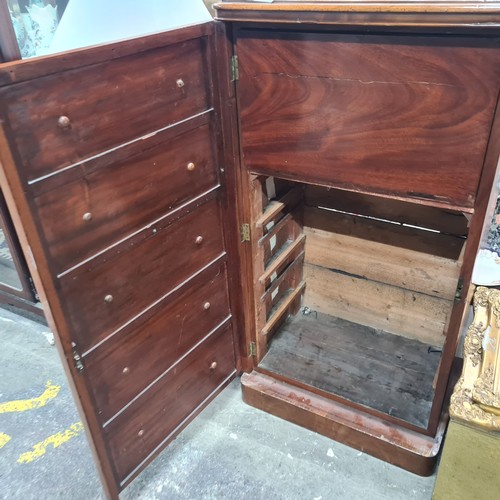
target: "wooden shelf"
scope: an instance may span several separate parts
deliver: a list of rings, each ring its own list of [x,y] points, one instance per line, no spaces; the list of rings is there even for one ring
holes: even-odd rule
[[[263,335],[268,335],[274,328],[289,310],[293,303],[297,298],[303,291],[305,287],[305,283],[303,280],[296,288],[288,293],[280,302],[272,313],[269,319],[263,329],[262,332]]]
[[[286,209],[290,211],[301,201],[303,194],[303,189],[300,185],[288,191],[280,200],[274,200],[269,203],[260,217],[256,220],[256,227],[261,228],[266,226],[270,222],[279,214]]]

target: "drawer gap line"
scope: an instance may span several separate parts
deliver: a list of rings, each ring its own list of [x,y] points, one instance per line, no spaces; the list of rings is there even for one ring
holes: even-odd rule
[[[163,448],[164,444],[170,440],[180,429],[182,429],[186,422],[202,408],[219,392],[221,388],[225,386],[228,382],[232,380],[236,374],[236,370],[234,370],[227,378],[204,399],[182,422],[160,442],[136,468],[119,484],[123,489],[133,478],[150,459],[153,456],[161,449]]]
[[[197,118],[214,111],[214,108],[211,108],[192,116],[161,128],[157,130],[126,142],[102,152],[86,158],[55,171],[34,179],[28,181],[27,184],[32,185],[69,170],[89,161],[93,160],[113,152],[122,148],[152,137],[157,134]]]
[[[149,384],[134,397],[114,415],[103,424],[103,428],[105,428],[116,418],[160,380],[166,375],[197,348],[218,331],[229,323],[232,319],[232,315],[230,314],[220,323],[215,327],[206,335],[193,346],[192,348],[176,361],[167,369],[154,380]]]
[[[195,205],[199,202],[206,203],[204,202],[209,200],[202,201],[202,200],[218,190],[222,186],[218,184],[196,197],[186,202],[149,223],[130,234],[108,246],[84,260],[71,267],[56,276],[59,279],[71,273],[83,265],[87,264],[87,263],[113,249],[143,232],[149,230],[162,221],[173,216],[180,211],[191,205]]]
[[[84,358],[104,343],[114,336],[122,331],[128,326],[163,301],[189,283],[206,270],[217,263],[221,263],[226,260],[227,255],[224,250],[219,256],[178,285],[155,301],[138,314],[129,320],[96,344],[82,354],[82,358]]]

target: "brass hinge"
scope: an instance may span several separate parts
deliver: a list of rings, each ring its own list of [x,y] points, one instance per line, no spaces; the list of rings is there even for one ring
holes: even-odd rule
[[[250,342],[249,345],[249,355],[253,357],[256,357],[257,353],[256,348],[256,343],[254,342]]]
[[[239,80],[239,65],[238,56],[234,55],[233,55],[230,60],[230,68],[231,82],[234,82]]]
[[[463,281],[461,277],[458,281],[458,282],[455,295],[455,300],[456,300],[460,301],[462,297],[463,287]]]
[[[249,242],[250,240],[250,225],[247,223],[243,223],[242,225],[241,223],[240,230],[241,242]]]
[[[84,366],[80,354],[78,353],[76,344],[72,341],[72,351],[75,368],[76,368],[79,373],[83,372],[84,368]]]

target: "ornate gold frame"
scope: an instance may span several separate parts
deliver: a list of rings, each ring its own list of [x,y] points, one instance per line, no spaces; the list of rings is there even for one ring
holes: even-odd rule
[[[500,430],[500,290],[478,287],[475,292],[473,301],[474,313],[474,320],[467,332],[464,344],[464,364],[462,374],[455,388],[451,398],[450,415],[455,418],[478,425],[488,430]]]

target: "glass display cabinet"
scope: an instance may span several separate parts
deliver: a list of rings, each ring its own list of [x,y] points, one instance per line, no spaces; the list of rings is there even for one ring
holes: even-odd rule
[[[0,304],[11,306],[24,309],[39,315],[43,315],[43,310],[39,305],[37,295],[33,285],[29,271],[27,266],[4,199],[0,191]]]

